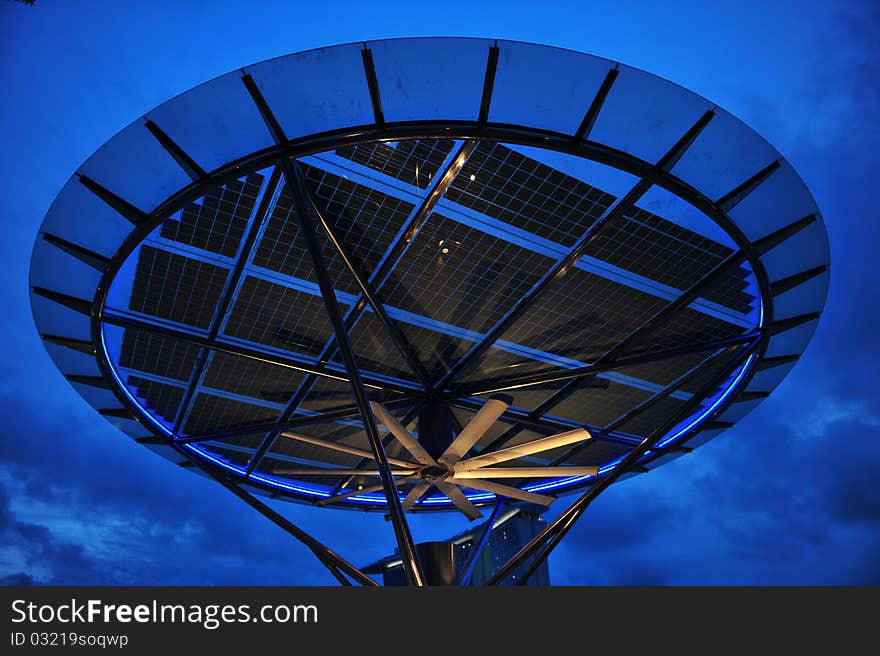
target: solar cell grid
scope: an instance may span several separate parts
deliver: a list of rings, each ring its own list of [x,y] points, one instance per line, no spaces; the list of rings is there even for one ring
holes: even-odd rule
[[[681,309],[667,317],[632,341],[624,350],[621,356],[653,351],[671,349],[683,346],[703,343],[735,337],[748,332],[746,328],[699,312],[687,307]]]
[[[404,322],[398,322],[399,327],[413,349],[415,355],[424,366],[430,378],[436,380],[443,376],[452,366],[472,346],[472,342]]]
[[[439,170],[454,144],[451,140],[428,139],[430,140],[407,140],[361,144],[336,149],[336,154],[407,183],[415,185],[423,189],[428,186],[434,174]]]
[[[528,387],[509,390],[504,392],[513,398],[513,406],[529,410],[533,410],[547,399],[557,390],[565,384],[564,382],[556,382],[554,383],[545,383]],[[485,400],[490,395],[485,395],[477,398]]]
[[[354,327],[349,331],[349,338],[360,368],[364,370],[407,380],[415,380],[414,374],[384,327],[372,311],[365,311],[361,316]],[[341,365],[342,361],[337,350],[333,361]]]
[[[683,291],[694,284],[732,253],[731,249],[640,208],[636,208],[625,215],[614,218],[598,233],[587,254],[591,256]],[[743,290],[745,285],[742,277],[748,273],[739,267],[723,275],[713,287],[711,295],[738,312],[748,312],[755,298]]]
[[[589,362],[605,352],[666,305],[666,301],[574,267],[563,277],[553,281],[522,316],[502,335],[501,339],[548,352],[584,363]]]
[[[553,264],[552,259],[434,213],[415,238],[380,291],[386,303],[415,314],[477,332],[486,332],[530,289]]]
[[[240,467],[245,467],[249,461],[250,457],[250,454],[239,450],[228,448],[223,448],[216,444],[211,444],[208,448],[209,451],[224,460]]]
[[[500,378],[531,373],[547,373],[561,368],[542,361],[527,359],[518,352],[510,352],[497,348],[490,348],[483,354],[469,363],[457,378],[456,382],[477,382],[489,379]]]
[[[184,387],[154,381],[131,375],[127,377],[127,385],[143,402],[145,407],[155,416],[162,419],[169,425],[173,422],[184,395]]]
[[[217,430],[223,430],[276,419],[281,411],[266,407],[229,399],[200,391],[196,396],[185,422],[183,432],[192,435]]]
[[[290,369],[248,358],[241,357],[215,351],[206,370],[202,383],[204,387],[226,391],[275,403],[286,403],[305,376]]]
[[[498,143],[480,142],[446,192],[446,199],[565,246],[572,246],[614,201],[613,196]]]
[[[628,448],[623,446],[599,440],[592,439],[583,448],[578,450],[569,458],[564,461],[564,465],[577,466],[599,466],[622,456],[629,452]],[[565,452],[562,450],[557,450],[553,457],[560,457]]]
[[[190,203],[179,213],[166,220],[161,226],[160,235],[165,238],[230,257],[235,255],[257,198],[264,176],[258,173],[251,173],[246,177],[228,184],[213,192],[208,193],[198,202]]]
[[[413,210],[413,204],[312,166],[305,166],[305,176],[318,206],[344,245],[346,252],[366,275],[370,275]],[[358,292],[357,287],[345,291]]]
[[[317,356],[333,332],[320,297],[250,276],[244,280],[224,329],[223,334],[294,352]]]
[[[316,412],[322,412],[341,407],[354,406],[354,400],[349,382],[325,377],[318,377],[315,383],[301,404],[300,408]]]
[[[185,382],[189,379],[199,353],[199,348],[188,343],[138,330],[126,329],[123,334],[119,360],[119,365],[128,369],[149,373]]]
[[[592,378],[582,380],[581,386],[547,411],[551,414],[596,426],[604,426],[651,396],[651,392],[612,381]]]
[[[131,310],[203,329],[208,329],[229,274],[229,269],[143,244],[139,253],[129,305]]]
[[[317,283],[312,261],[303,238],[300,234],[299,222],[293,209],[293,201],[286,187],[279,196],[255,250],[252,259],[252,265],[281,273],[290,277]],[[356,291],[354,283],[323,231],[318,227],[318,238],[321,243],[324,260],[335,288],[353,293]]]
[[[644,437],[667,421],[671,420],[683,407],[685,401],[672,397],[667,396],[653,404],[632,418],[618,426],[616,430],[622,432]]]
[[[656,383],[664,386],[669,384],[712,355],[710,352],[687,355],[672,359],[659,361],[640,365],[620,368],[615,371],[619,373]]]

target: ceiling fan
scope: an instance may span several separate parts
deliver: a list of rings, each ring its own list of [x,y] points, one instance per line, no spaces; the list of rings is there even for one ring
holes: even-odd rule
[[[512,403],[512,398],[505,395],[495,395],[489,399],[453,439],[439,456],[435,457],[379,402],[371,401],[370,406],[377,423],[383,425],[417,462],[412,462],[395,458],[387,458],[394,476],[400,477],[397,482],[416,482],[402,504],[410,512],[416,503],[431,487],[435,487],[444,495],[471,521],[483,515],[466,497],[460,487],[490,492],[500,496],[548,506],[555,498],[495,482],[491,479],[549,478],[553,477],[597,475],[598,468],[593,466],[577,467],[498,467],[494,465],[584,441],[592,437],[586,429],[580,428],[516,445],[467,457],[469,452]],[[276,469],[274,473],[285,475],[341,475],[378,476],[378,470],[309,468],[305,469]],[[366,450],[285,431],[283,436],[326,448],[372,459],[372,453]],[[320,505],[330,504],[352,496],[382,490],[381,484],[343,493],[321,500]]]

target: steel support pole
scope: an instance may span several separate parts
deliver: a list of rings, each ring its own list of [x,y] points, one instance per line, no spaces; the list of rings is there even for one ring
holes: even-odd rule
[[[496,586],[538,551],[542,549],[529,566],[526,578],[544,561],[595,498],[605,490],[634,465],[681,420],[685,418],[719,385],[754,351],[760,340],[756,340],[742,349],[732,363],[700,389],[682,408],[673,418],[656,429],[614,467],[611,471],[604,475],[555,520],[528,543],[493,575],[486,584]]]
[[[367,277],[358,265],[346,251],[341,239],[337,236],[335,228],[325,216],[325,211],[319,207],[314,196],[307,187],[303,185],[302,190],[308,202],[315,214],[329,240],[361,291],[361,295],[367,302],[384,328],[396,348],[405,360],[413,373],[427,393],[433,398],[437,397],[424,365],[420,362],[409,343],[395,322],[389,317],[377,292]]]
[[[361,379],[359,368],[337,302],[334,289],[325,264],[321,245],[312,219],[301,173],[293,163],[284,157],[281,161],[282,172],[292,196],[302,235],[310,254],[327,313],[334,330],[338,348],[344,362],[352,392],[360,414],[369,443],[378,467],[403,565],[411,585],[424,586],[424,578],[413,541],[379,433]]]

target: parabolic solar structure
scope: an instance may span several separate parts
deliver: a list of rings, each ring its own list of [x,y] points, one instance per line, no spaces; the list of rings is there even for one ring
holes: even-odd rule
[[[179,464],[210,476],[304,541],[341,581],[373,582],[255,497],[255,493],[329,508],[375,510],[388,514],[411,583],[425,583],[406,519],[406,512],[459,511],[471,521],[507,503],[545,508],[571,492],[573,503],[497,575],[497,580],[527,560],[543,560],[597,494],[622,477],[643,473],[695,449],[730,427],[763,400],[792,369],[816,327],[829,285],[829,245],[819,209],[796,171],[771,145],[733,115],[678,85],[608,59],[556,48],[504,40],[414,37],[341,45],[283,56],[228,73],[167,101],[116,134],[75,171],[51,205],[34,246],[30,276],[34,320],[51,358],[85,400],[129,437]]]

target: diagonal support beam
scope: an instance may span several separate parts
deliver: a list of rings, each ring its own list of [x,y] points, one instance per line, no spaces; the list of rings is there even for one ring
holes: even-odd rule
[[[347,252],[333,225],[328,220],[325,213],[318,205],[316,200],[306,184],[303,184],[303,192],[311,208],[332,245],[347,268],[361,291],[362,296],[368,303],[391,339],[396,348],[401,354],[416,377],[431,397],[436,397],[426,369],[416,356],[414,350],[395,322],[389,317],[379,296],[368,278]],[[293,168],[297,168],[297,164],[293,164]]]
[[[487,581],[486,585],[496,585],[505,579],[518,568],[534,556],[527,571],[520,580],[520,584],[528,579],[531,575],[545,560],[593,501],[605,490],[625,473],[639,464],[639,460],[676,425],[697,409],[707,396],[744,362],[761,341],[756,339],[752,344],[742,348],[732,362],[703,386],[672,418],[657,428],[624,458],[609,472],[603,476],[555,520],[531,540]]]
[[[91,301],[79,298],[53,290],[39,287],[32,287],[32,292],[39,296],[66,307],[88,317],[91,316],[92,306]]]
[[[259,203],[250,218],[250,227],[239,249],[234,266],[228,276],[208,329],[208,340],[212,342],[216,341],[226,315],[230,307],[247,263],[255,246],[257,237],[263,222],[271,210],[271,200],[277,187],[280,183],[280,170],[276,166],[271,173],[264,189]],[[178,435],[185,424],[191,410],[196,391],[205,373],[211,353],[210,349],[202,348],[195,364],[173,425],[173,434]]]
[[[302,179],[297,169],[285,158],[281,163],[284,178],[294,200],[295,209],[303,237],[310,255],[328,316],[333,327],[339,350],[345,365],[353,395],[357,404],[368,440],[379,470],[404,569],[410,584],[418,586],[426,585],[424,577],[385,452],[360,376],[360,371],[339,308],[334,289],[325,264],[321,246],[311,217]]]
[[[91,387],[111,390],[116,386],[110,381],[102,376],[83,375],[73,374],[69,374],[65,376],[68,382],[86,385]]]
[[[420,204],[409,216],[400,235],[391,245],[386,256],[369,279],[374,286],[379,286],[395,266],[419,231],[430,216],[437,203],[442,197],[477,145],[476,141],[465,141],[448,157],[445,164],[432,179]],[[315,376],[307,376],[280,416],[278,421],[285,421],[291,417],[311,390],[317,379]],[[247,470],[248,475],[256,468],[277,439],[280,431],[276,431],[268,434],[249,463]],[[357,302],[345,319],[346,330],[351,330],[356,324],[367,305],[364,295],[360,295]],[[322,358],[328,358],[336,348],[335,337],[330,337],[322,352]]]
[[[631,190],[606,212],[604,216],[592,224],[569,252],[555,263],[530,290],[483,336],[482,340],[475,344],[463,357],[459,359],[434,386],[439,389],[444,388],[460,374],[471,363],[483,354],[532,306],[534,302],[551,284],[565,275],[584,254],[603,227],[609,222],[631,209],[634,204],[650,187],[652,183],[641,179]]]
[[[771,335],[776,335],[817,319],[819,318],[820,314],[816,312],[806,314],[785,319],[775,321],[769,331]]]
[[[638,200],[649,190],[653,183],[649,178],[643,177],[622,197],[606,210],[604,215],[587,228],[584,234],[565,256],[559,259],[544,275],[483,337],[481,341],[476,344],[461,358],[452,367],[436,384],[437,389],[443,389],[460,374],[471,363],[484,353],[532,306],[535,301],[551,284],[564,276],[581,258],[606,225],[630,211]],[[653,169],[663,172],[664,168],[677,161],[686,151],[714,116],[714,112],[710,111],[705,113],[659,161]]]
[[[667,397],[700,374],[708,363],[716,361],[732,349],[736,349],[741,347],[733,346],[709,357],[689,371],[678,377],[665,387],[619,417],[603,428],[607,431],[613,431],[631,419],[645,412]],[[584,444],[577,444],[553,461],[550,466],[557,466],[569,460],[583,450]]]
[[[457,386],[443,396],[448,399],[456,399],[462,397],[495,393],[555,382],[573,381],[618,369],[668,360],[688,355],[710,351],[729,346],[751,342],[758,336],[758,332],[750,332],[735,337],[699,343],[677,348],[641,353],[629,356],[598,360],[593,364],[570,369],[556,369],[549,371],[497,379],[488,384],[484,383],[470,383]]]

